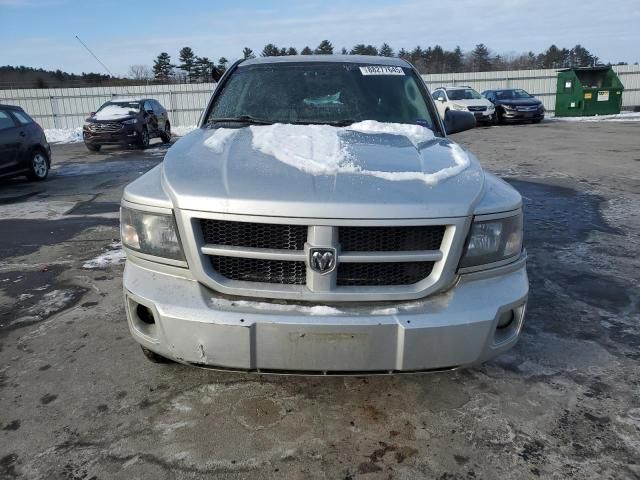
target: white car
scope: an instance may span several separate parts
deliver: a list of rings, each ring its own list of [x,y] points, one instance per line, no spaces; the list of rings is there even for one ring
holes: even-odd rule
[[[453,87],[440,87],[434,90],[432,95],[439,113],[443,119],[448,110],[468,111],[473,113],[478,123],[492,124],[495,120],[495,108],[493,104],[472,88],[467,86],[457,86]]]

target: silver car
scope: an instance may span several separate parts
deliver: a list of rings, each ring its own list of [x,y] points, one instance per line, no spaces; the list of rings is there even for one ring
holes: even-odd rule
[[[528,292],[521,197],[511,186],[482,169],[477,160],[446,135],[475,126],[472,113],[450,111],[442,122],[422,78],[410,64],[397,58],[328,55],[261,58],[237,62],[223,75],[201,119],[199,128],[173,145],[163,163],[125,187],[121,211],[121,237],[127,256],[123,285],[130,332],[152,361],[170,360],[197,366],[244,371],[319,374],[395,373],[452,369],[479,364],[514,346],[522,328]]]

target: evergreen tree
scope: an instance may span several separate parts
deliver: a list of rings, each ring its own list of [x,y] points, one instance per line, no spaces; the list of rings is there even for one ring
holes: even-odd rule
[[[333,54],[333,47],[330,41],[326,40],[322,40],[321,42],[315,50],[314,53],[316,54],[320,54],[324,55],[329,54]]]
[[[348,54],[348,50],[344,47],[342,47],[341,52],[342,55],[346,55]]]
[[[305,46],[301,52],[300,51],[301,55],[312,55],[313,53],[313,51],[307,46]]]
[[[489,71],[491,68],[491,56],[488,48],[483,44],[481,43],[476,45],[474,49],[471,53],[471,57],[472,61],[473,71],[479,72],[480,71]]]
[[[265,45],[261,53],[261,56],[264,57],[276,56],[280,56],[280,51],[276,45],[271,43]]]
[[[298,55],[298,52],[296,48],[294,47],[289,47],[286,54],[290,56],[293,56]]]
[[[191,72],[191,78],[196,79],[199,81],[206,82],[211,80],[211,73],[214,66],[212,61],[206,57],[195,57],[193,62],[193,66]]]
[[[163,51],[154,61],[153,70],[154,76],[156,80],[166,81],[172,76],[175,66],[171,63],[171,59],[169,54]]]
[[[193,51],[190,47],[184,47],[180,50],[179,55],[180,65],[177,67],[181,70],[184,71],[190,82],[192,76],[194,72],[194,66],[196,57]]]
[[[253,53],[252,49],[248,47],[245,47],[243,50],[243,57],[244,59],[248,59],[255,58],[255,56]]]
[[[227,59],[224,57],[220,57],[218,61],[217,69],[221,71],[219,72],[223,72],[226,71],[228,63],[228,59]]]
[[[376,47],[372,45],[358,44],[351,49],[350,54],[355,55],[378,55],[378,51]]]
[[[392,57],[394,56],[394,52],[392,48],[386,43],[383,43],[380,48],[378,52],[380,56],[388,57]]]

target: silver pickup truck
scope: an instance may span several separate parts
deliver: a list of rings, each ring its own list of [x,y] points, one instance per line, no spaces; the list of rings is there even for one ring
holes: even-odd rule
[[[514,346],[523,323],[528,292],[521,197],[512,187],[481,168],[476,158],[446,136],[475,126],[472,114],[450,111],[442,122],[427,89],[416,70],[404,60],[393,58],[327,55],[252,59],[235,63],[222,77],[195,131],[178,141],[168,152],[163,163],[125,187],[121,210],[121,235],[127,258],[123,283],[129,330],[150,360],[158,362],[171,360],[202,367],[247,371],[314,374],[388,373],[444,370],[479,364]]]

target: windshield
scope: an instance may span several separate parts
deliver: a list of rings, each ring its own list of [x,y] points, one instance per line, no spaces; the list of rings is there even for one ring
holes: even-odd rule
[[[433,121],[422,93],[418,85],[419,80],[410,68],[336,63],[316,63],[280,64],[240,66],[232,75],[217,98],[207,119],[207,123],[213,123],[216,119],[246,116],[272,123],[311,123],[346,124],[367,120],[398,123],[419,124],[433,129]]]
[[[473,89],[469,88],[462,89],[455,89],[447,90],[447,93],[450,100],[461,100],[482,99],[481,95]]]
[[[524,90],[520,89],[515,89],[513,90],[500,90],[496,91],[496,97],[499,99],[512,99],[527,98],[531,98],[531,95]]]
[[[135,101],[129,102],[123,102],[111,101],[102,105],[98,111],[99,112],[105,109],[112,110],[118,110],[140,112],[140,103]]]

